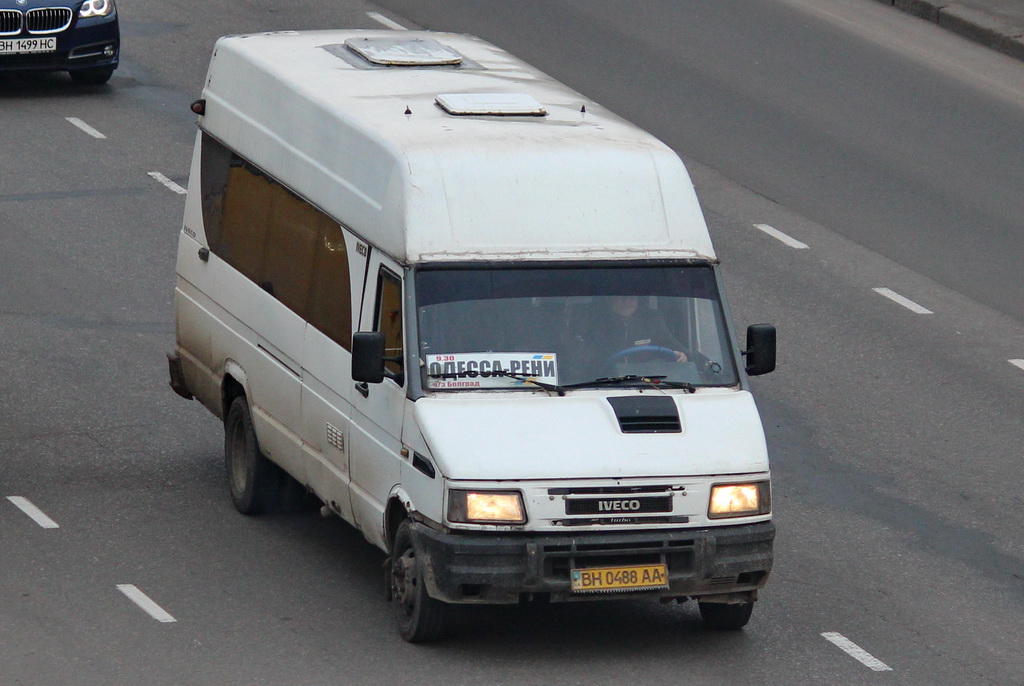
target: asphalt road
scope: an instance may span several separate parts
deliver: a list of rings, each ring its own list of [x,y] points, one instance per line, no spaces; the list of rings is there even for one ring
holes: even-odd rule
[[[125,60],[107,88],[79,89],[62,77],[25,80],[0,77],[0,256],[0,684],[642,683],[889,684],[1024,683],[1024,496],[1018,487],[1024,437],[1024,361],[1024,299],[1020,139],[1024,130],[1024,67],[870,0],[667,2],[405,2],[278,3],[217,0],[172,16],[166,3],[144,0],[121,7]],[[397,635],[382,596],[382,555],[342,522],[312,513],[249,519],[233,512],[223,483],[220,426],[203,409],[170,393],[163,354],[173,342],[173,261],[195,125],[187,104],[199,94],[212,42],[220,34],[288,28],[383,27],[372,11],[404,26],[474,32],[503,46],[656,133],[687,158],[722,260],[737,325],[771,320],[780,330],[780,369],[755,383],[772,453],[778,539],[775,571],[747,629],[730,635],[705,631],[694,608],[632,602],[461,611],[455,636],[435,646],[407,646]],[[157,605],[147,609],[129,599],[135,588]],[[786,242],[754,226],[782,230]],[[874,288],[911,300],[897,303]]]

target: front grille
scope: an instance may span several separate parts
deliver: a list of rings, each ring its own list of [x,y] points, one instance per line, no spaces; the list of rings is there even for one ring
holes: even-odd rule
[[[49,8],[31,9],[25,14],[25,26],[30,34],[50,34],[57,33],[66,29],[70,26],[73,16],[71,9],[64,7],[53,7]]]
[[[0,10],[0,35],[16,35],[21,32],[22,26],[22,20],[23,16],[21,12],[17,10]]]
[[[628,486],[624,485],[616,485],[612,486],[559,488],[547,488],[547,493],[552,496],[578,495],[589,494],[601,495],[612,494],[620,496],[642,494],[662,494],[674,490],[673,486],[658,485]],[[677,490],[686,490],[682,486]]]
[[[685,524],[689,522],[689,517],[682,515],[674,515],[676,495],[685,495],[685,487],[668,485],[649,485],[635,486],[618,485],[614,486],[563,488],[551,488],[546,491],[552,499],[560,496],[564,503],[564,512],[569,518],[552,520],[552,524],[564,527],[606,525],[628,525]]]
[[[621,496],[616,497],[575,499],[566,501],[566,514],[574,515],[585,514],[601,514],[605,515],[622,514],[662,513],[672,511],[672,496],[652,497]]]

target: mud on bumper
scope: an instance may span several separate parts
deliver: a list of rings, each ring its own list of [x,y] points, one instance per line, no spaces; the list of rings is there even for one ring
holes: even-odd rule
[[[755,591],[765,585],[771,569],[775,525],[771,521],[753,524],[696,529],[584,534],[461,534],[439,532],[421,523],[414,524],[411,531],[430,596],[452,603],[516,603],[523,597],[538,596],[555,601],[582,600],[630,596],[692,597],[755,598]],[[653,591],[577,594],[571,591],[570,569],[664,563],[668,566],[669,588]]]

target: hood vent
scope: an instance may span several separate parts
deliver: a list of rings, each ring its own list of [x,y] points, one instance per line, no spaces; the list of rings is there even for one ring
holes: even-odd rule
[[[677,407],[673,398],[668,396],[625,396],[607,398],[618,419],[622,433],[682,433],[682,428]]]

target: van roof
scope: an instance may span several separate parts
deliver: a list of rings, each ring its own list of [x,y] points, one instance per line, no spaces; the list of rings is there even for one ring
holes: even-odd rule
[[[200,127],[401,262],[480,259],[716,258],[688,173],[677,155],[654,137],[499,48],[471,36],[428,32],[338,30],[266,33],[223,37],[217,41],[203,94],[207,106]]]

